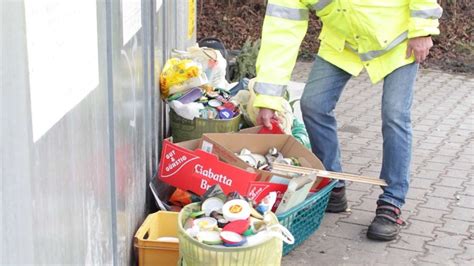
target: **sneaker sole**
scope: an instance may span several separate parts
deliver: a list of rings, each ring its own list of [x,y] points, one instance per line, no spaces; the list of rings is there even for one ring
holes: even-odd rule
[[[325,211],[325,212],[332,213],[336,213],[345,212],[347,208],[348,207],[347,202],[343,202],[339,204],[329,205],[329,203]]]
[[[383,241],[391,241],[397,238],[398,233],[394,235],[389,235],[379,234],[373,233],[369,231],[367,231],[367,238],[374,240]]]

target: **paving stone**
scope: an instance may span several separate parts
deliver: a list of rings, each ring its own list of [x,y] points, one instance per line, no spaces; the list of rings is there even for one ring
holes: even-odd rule
[[[383,256],[387,254],[387,252],[386,251],[380,252],[374,252],[371,250],[362,250],[356,249],[358,250],[351,249],[349,252],[348,256],[345,258],[347,262],[342,265],[376,265],[378,255],[379,256]]]
[[[416,148],[419,149],[426,150],[437,151],[440,146],[439,144],[427,143],[422,143]]]
[[[461,258],[455,258],[454,260],[454,264],[457,266],[472,266],[474,263],[474,259],[471,259],[465,260]]]
[[[421,252],[411,251],[404,249],[400,249],[393,247],[388,247],[387,250],[387,255],[377,257],[377,264],[375,265],[393,265],[391,266],[400,265],[417,265],[417,256],[421,255],[422,253]]]
[[[436,197],[428,196],[426,196],[425,199],[426,201],[419,206],[432,209],[449,211],[451,210],[450,205],[454,203],[455,203],[455,199],[448,199]]]
[[[427,194],[430,192],[430,188],[416,188],[412,187],[414,188],[409,188],[408,192],[406,197],[409,199],[418,199],[422,198]]]
[[[378,177],[380,175],[381,167],[382,166],[380,162],[375,162],[373,161],[362,169],[375,172],[377,172],[377,175],[374,175]]]
[[[367,165],[374,160],[373,159],[373,158],[364,157],[358,156],[353,156],[351,159],[351,164],[359,165],[363,165],[363,166]]]
[[[454,160],[456,162],[468,163],[472,165],[474,162],[474,156],[470,155],[465,155],[465,154],[461,152]]]
[[[437,162],[433,162],[427,161],[424,166],[426,169],[430,169],[430,170],[443,172],[448,168],[450,167],[450,163],[448,162],[443,163]]]
[[[429,242],[429,245],[446,248],[446,249],[461,250],[462,250],[461,243],[461,241],[465,240],[467,237],[463,235],[459,235],[451,233],[443,232],[436,230],[434,232],[436,236],[434,240]]]
[[[363,168],[360,173],[365,176],[375,178],[375,179],[379,178],[380,171],[375,171],[368,169]]]
[[[431,156],[438,153],[438,152],[439,151],[435,150],[422,149],[418,147],[414,147],[413,152],[413,157],[419,156],[426,157]],[[430,170],[432,169],[427,169]]]
[[[432,179],[438,180],[438,179],[441,174],[439,171],[434,171],[430,169],[426,169],[424,167],[417,171],[416,176],[417,178],[421,178]]]
[[[469,171],[454,169],[448,169],[446,172],[446,176],[463,179],[466,180],[471,172]]]
[[[437,180],[419,178],[412,178],[410,182],[410,188],[416,188],[423,189],[430,188],[432,184],[434,184],[436,181]]]
[[[425,221],[442,224],[443,222],[441,218],[445,215],[449,214],[449,212],[447,211],[432,209],[420,207],[418,207],[418,211],[416,215],[412,217],[412,219],[417,220]]]
[[[470,234],[469,229],[470,223],[466,221],[459,220],[446,218],[443,218],[444,224],[436,229],[439,231],[456,234],[469,236]]]
[[[391,247],[405,250],[421,252],[424,252],[424,247],[426,243],[427,242],[431,240],[432,240],[432,238],[409,234],[405,233],[402,231],[399,238],[395,243],[389,244],[389,247]]]
[[[341,152],[349,152],[353,151],[357,152],[362,148],[366,146],[359,144],[352,144],[351,142],[351,144],[343,146],[342,148],[341,146]]]
[[[355,224],[341,222],[337,222],[337,227],[331,229],[327,231],[327,235],[329,236],[343,238],[343,239],[358,240],[362,238],[365,238],[365,234],[368,226],[364,226]]]
[[[377,200],[379,198],[380,194],[384,193],[383,192],[381,188],[376,188],[372,189],[369,193],[364,196],[364,198],[372,200]]]
[[[346,173],[350,173],[358,175],[360,174],[360,171],[362,167],[363,166],[351,163],[343,162],[343,171]],[[350,159],[349,161],[351,161]]]
[[[346,188],[346,196],[348,201],[350,205],[355,203],[359,203],[361,202],[361,198],[366,194],[368,193],[364,191],[353,190],[348,188],[347,190]]]
[[[421,119],[415,124],[420,125],[424,125],[432,127],[438,124],[439,123],[438,119],[440,118],[430,119],[424,118],[426,119]]]
[[[368,148],[382,151],[383,147],[383,144],[382,143],[372,142],[370,143],[365,147]]]
[[[427,160],[428,157],[422,156],[414,156],[411,161],[412,165],[415,164],[424,165],[424,164]]]
[[[444,142],[443,145],[440,146],[440,149],[444,149],[449,150],[458,151],[462,150],[464,143],[460,143],[452,142],[450,137],[449,140]]]
[[[434,190],[430,193],[428,194],[433,197],[437,197],[449,199],[456,199],[456,194],[458,194],[459,190],[459,188],[448,187],[442,186],[433,185]]]
[[[455,160],[456,156],[450,156],[436,155],[434,156],[427,161],[432,162],[437,162],[445,164],[445,163],[449,163],[454,160]]]
[[[458,199],[459,198],[456,202],[456,206],[462,207],[464,208],[468,208],[473,209],[470,211],[474,212],[474,196],[462,195],[458,195]]]
[[[455,219],[464,221],[473,222],[474,222],[474,211],[471,209],[459,207],[455,206],[457,207],[452,207],[452,213],[448,215],[445,216],[445,218]]]
[[[359,225],[367,227],[370,224],[374,217],[375,213],[374,211],[370,211],[355,209],[351,208],[350,214],[346,217],[341,218],[340,221],[346,223],[350,223]]]
[[[422,256],[418,257],[421,261],[425,261],[445,265],[453,264],[453,260],[457,254],[461,254],[459,250],[455,250],[437,247],[438,246],[426,245],[427,252]]]
[[[377,206],[376,203],[376,199],[369,199],[365,197],[364,197],[362,198],[361,199],[361,203],[357,205],[353,205],[351,208],[351,209],[364,210],[362,211],[374,212]]]
[[[418,259],[416,264],[414,265],[430,266],[439,266],[442,264],[427,261],[420,259]],[[448,264],[446,265],[442,265],[445,266],[456,266],[452,264]]]
[[[466,180],[455,178],[450,177],[446,176],[443,176],[438,183],[435,184],[438,186],[442,186],[459,188],[463,188],[463,182]]]
[[[349,181],[347,187],[352,190],[356,190],[369,193],[374,186],[375,188],[375,186],[363,183],[351,182],[349,184]]]
[[[425,201],[411,199],[407,199],[404,206],[402,208],[402,218],[406,219],[417,213],[417,208]]]
[[[437,154],[445,156],[456,156],[459,152],[459,150],[449,149],[440,148],[437,152]]]
[[[320,226],[320,227],[317,232],[322,232],[322,234],[325,234],[328,229],[332,228],[337,227],[337,222],[350,214],[349,212],[345,212],[343,213],[325,213],[324,217],[323,218],[322,223]]]
[[[451,169],[464,170],[468,171],[472,171],[473,169],[473,165],[470,163],[453,162],[455,163],[451,164],[450,164],[448,168]]]
[[[427,125],[426,125],[417,124],[413,125],[413,130],[416,131],[429,132],[431,130],[431,126]]]
[[[372,160],[375,158],[380,158],[382,153],[382,151],[380,150],[364,148],[361,148],[356,154],[361,157],[371,158]]]
[[[434,238],[434,234],[433,232],[435,228],[439,226],[439,224],[430,222],[416,220],[408,219],[406,221],[408,225],[407,228],[403,229],[403,232],[407,234],[411,234]]]
[[[466,183],[464,184],[465,190],[459,193],[461,195],[467,195],[474,196],[474,184],[470,184]],[[472,178],[471,181],[472,183]]]
[[[448,169],[446,173],[446,176],[457,178],[463,179],[467,180],[470,173],[469,171],[454,169]]]
[[[463,253],[460,254],[455,257],[463,260],[474,262],[474,245],[470,244],[463,243],[463,247],[464,249]],[[471,264],[472,266],[472,263]]]

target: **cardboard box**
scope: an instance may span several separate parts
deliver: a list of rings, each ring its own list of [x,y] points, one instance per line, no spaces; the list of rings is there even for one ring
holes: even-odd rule
[[[266,154],[270,148],[275,147],[286,157],[294,157],[298,159],[303,167],[306,167],[320,170],[324,170],[323,164],[313,153],[301,144],[294,138],[290,135],[252,134],[241,133],[237,134],[227,133],[210,133],[203,135],[203,146],[209,146],[208,151],[212,150],[212,153],[216,154],[221,160],[243,169],[246,169],[250,166],[242,160],[236,155],[244,148],[249,149],[252,153]],[[256,170],[260,175],[257,181],[268,182],[275,174],[268,171]],[[313,190],[317,187],[323,178],[320,176],[313,186]],[[292,178],[286,175],[278,174],[279,177]]]
[[[201,139],[182,142],[175,144],[168,139],[163,142],[163,146],[158,177],[164,182],[184,190],[189,190],[201,196],[211,186],[218,183],[226,194],[236,191],[243,195],[247,194],[249,184],[257,178],[258,174],[254,172],[250,172],[231,165],[218,160],[217,156],[200,149]]]

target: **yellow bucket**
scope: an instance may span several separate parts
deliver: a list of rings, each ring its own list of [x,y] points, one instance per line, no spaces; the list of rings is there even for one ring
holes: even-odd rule
[[[177,237],[178,212],[159,211],[155,213],[148,215],[141,227],[137,231],[134,238],[134,245],[137,250],[138,264],[139,266],[152,265],[161,265],[165,266],[170,265],[176,265],[179,258],[179,243],[158,241],[157,239],[161,237]]]

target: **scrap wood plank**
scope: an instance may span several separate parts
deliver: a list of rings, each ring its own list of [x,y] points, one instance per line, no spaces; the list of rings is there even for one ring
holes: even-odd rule
[[[273,163],[273,170],[285,172],[289,173],[304,174],[310,174],[316,172],[317,176],[333,179],[345,180],[350,181],[370,184],[374,185],[387,186],[387,183],[382,179],[346,173],[335,172],[323,170],[314,169],[305,167],[295,166],[278,163]]]

